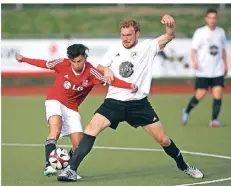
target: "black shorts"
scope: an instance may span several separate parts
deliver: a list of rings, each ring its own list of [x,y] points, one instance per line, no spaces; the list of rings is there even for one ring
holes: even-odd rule
[[[159,121],[159,118],[146,97],[140,100],[125,101],[121,101],[109,98],[104,100],[104,103],[97,109],[95,113],[98,113],[102,115],[108,119],[111,123],[110,128],[115,129],[118,127],[119,123],[125,121],[132,126],[136,128],[140,126],[144,126]]]
[[[219,86],[224,87],[224,76],[220,76],[218,77],[211,78],[203,77],[196,77],[195,82],[195,89],[208,89],[210,87]]]

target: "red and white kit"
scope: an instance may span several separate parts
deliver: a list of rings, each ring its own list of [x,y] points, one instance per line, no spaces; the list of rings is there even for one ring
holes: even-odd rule
[[[48,121],[51,116],[60,115],[62,118],[62,129],[60,137],[63,137],[75,132],[83,132],[81,121],[81,117],[78,112],[78,108],[92,89],[94,85],[101,84],[105,84],[104,78],[101,72],[95,68],[88,62],[86,62],[82,71],[83,72],[78,73],[72,68],[69,59],[57,59],[52,61],[48,61],[37,59],[32,59],[23,57],[22,61],[32,65],[37,66],[43,68],[54,70],[56,73],[56,80],[48,91],[45,103],[46,109],[46,117]],[[131,84],[121,80],[115,78],[111,85],[116,87],[123,88],[131,89]]]

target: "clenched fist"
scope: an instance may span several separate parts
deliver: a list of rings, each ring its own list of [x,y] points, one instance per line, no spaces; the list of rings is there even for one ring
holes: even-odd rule
[[[175,25],[175,21],[173,17],[167,14],[163,16],[161,20],[161,23],[168,26],[169,27],[171,27]]]
[[[138,91],[138,87],[134,84],[131,85],[132,91],[130,92],[135,93]]]
[[[17,55],[15,57],[18,62],[22,62],[23,56],[19,54],[15,54]]]

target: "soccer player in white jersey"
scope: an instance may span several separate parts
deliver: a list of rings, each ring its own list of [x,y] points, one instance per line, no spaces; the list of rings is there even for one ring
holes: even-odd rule
[[[192,45],[191,54],[193,68],[196,70],[195,89],[195,93],[187,105],[186,109],[183,109],[182,118],[182,124],[186,125],[190,111],[204,98],[207,92],[209,87],[211,87],[213,97],[212,118],[211,122],[208,124],[212,127],[217,127],[221,125],[217,119],[221,108],[223,87],[224,87],[224,76],[226,76],[228,69],[226,54],[226,38],[224,30],[220,27],[216,26],[218,17],[217,12],[214,8],[207,10],[205,20],[207,25],[197,29],[194,34],[192,41]]]
[[[165,26],[167,32],[156,39],[147,39],[143,41],[139,41],[138,39],[140,32],[140,26],[138,22],[134,20],[125,20],[121,22],[120,27],[122,43],[109,49],[104,56],[103,59],[98,68],[104,71],[104,75],[109,81],[113,82],[114,76],[128,82],[133,82],[139,87],[137,92],[133,93],[121,88],[114,88],[110,86],[106,97],[103,104],[98,109],[90,122],[86,128],[84,133],[83,138],[78,147],[75,151],[66,169],[63,170],[58,177],[58,181],[76,181],[77,169],[83,159],[91,150],[95,141],[97,135],[106,128],[110,127],[115,130],[120,122],[125,121],[131,126],[136,128],[140,126],[144,128],[163,148],[168,155],[175,160],[178,168],[187,174],[195,178],[202,178],[204,174],[196,168],[185,163],[182,155],[174,143],[166,134],[157,114],[155,112],[147,98],[148,97],[152,78],[154,58],[160,50],[164,48],[166,44],[172,40],[175,36],[175,21],[170,15],[164,15],[161,21]]]

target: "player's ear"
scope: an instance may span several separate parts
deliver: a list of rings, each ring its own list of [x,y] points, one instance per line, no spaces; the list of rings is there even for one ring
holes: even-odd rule
[[[136,33],[136,37],[139,37],[140,36],[140,32],[138,30]]]

